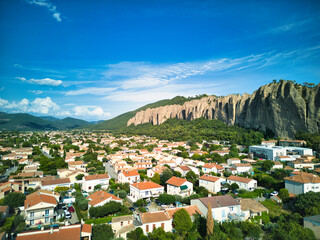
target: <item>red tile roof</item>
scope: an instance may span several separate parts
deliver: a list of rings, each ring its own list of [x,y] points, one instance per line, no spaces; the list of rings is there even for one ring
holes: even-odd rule
[[[84,224],[83,223],[81,232],[92,233],[92,225],[88,224]]]
[[[143,224],[150,223],[166,221],[170,220],[169,216],[163,211],[159,212],[151,212],[141,213],[141,220]]]
[[[106,200],[111,198],[113,200],[117,201],[121,201],[123,200],[111,194],[104,191],[98,191],[92,194],[87,197],[89,199],[91,199],[91,201],[87,202],[92,206],[94,206]]]
[[[295,175],[287,177],[284,178],[284,180],[295,182],[304,183],[320,183],[320,177],[317,176],[310,173],[300,172],[299,173],[295,173]]]
[[[139,173],[137,171],[133,170],[134,171],[122,171],[123,175],[126,177],[139,176]]]
[[[89,175],[84,177],[86,181],[92,180],[103,179],[109,178],[109,175],[107,174],[98,174],[96,175]]]
[[[178,167],[180,168],[180,169],[184,171],[191,171],[190,167],[183,165],[182,165]]]
[[[248,183],[253,180],[255,179],[246,178],[233,175],[232,175],[226,179],[239,182]]]
[[[174,176],[170,178],[166,183],[167,184],[175,186],[179,186],[178,187],[182,185],[187,182],[187,180],[182,178],[179,178]]]
[[[157,188],[164,188],[164,187],[160,185],[150,181],[148,182],[143,182],[130,184],[134,187],[140,190],[143,190]]]
[[[221,179],[221,178],[213,176],[212,176],[205,174],[203,175],[199,178],[199,179],[212,182],[215,182]]]
[[[57,178],[59,179],[47,180],[46,180],[42,182],[42,186],[53,185],[68,183],[70,183],[70,179],[68,178],[61,179]]]
[[[25,201],[24,204],[25,209],[27,209],[38,204],[42,202],[56,205],[58,204],[56,199],[55,197],[44,194],[42,194],[39,192],[35,192],[35,193],[28,195],[27,196]]]
[[[192,205],[190,206],[174,208],[169,208],[165,210],[171,219],[172,218],[173,218],[174,213],[181,209],[185,209],[188,213],[191,216],[197,213],[202,214],[198,207],[196,205]]]

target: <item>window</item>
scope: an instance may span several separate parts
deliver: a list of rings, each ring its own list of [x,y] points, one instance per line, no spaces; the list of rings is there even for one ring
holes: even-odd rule
[[[161,223],[161,228],[164,229],[164,223]]]
[[[30,225],[34,225],[34,220],[31,220],[30,223]]]
[[[49,223],[49,218],[47,216],[45,219],[46,224],[48,221]]]
[[[45,215],[48,215],[49,213],[49,209],[46,209],[45,211]]]
[[[123,222],[121,222],[121,227],[123,227]]]
[[[34,217],[34,212],[30,212],[30,217]]]
[[[153,224],[153,230],[155,230],[156,226],[157,225]]]
[[[91,190],[91,186],[89,186],[88,189]]]
[[[146,232],[149,232],[149,225],[146,225]]]

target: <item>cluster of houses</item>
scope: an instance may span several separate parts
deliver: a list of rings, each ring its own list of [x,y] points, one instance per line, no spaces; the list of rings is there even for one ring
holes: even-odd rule
[[[240,189],[251,191],[258,187],[256,179],[246,177],[254,174],[252,165],[258,161],[247,158],[241,159],[235,158],[229,158],[226,163],[205,162],[177,156],[179,145],[187,149],[190,158],[195,154],[202,155],[208,152],[200,150],[191,151],[189,146],[184,142],[176,142],[172,143],[144,137],[122,137],[118,139],[108,134],[102,138],[99,138],[99,145],[107,145],[111,148],[118,148],[117,152],[108,155],[103,149],[95,151],[98,155],[97,159],[110,167],[112,172],[101,174],[90,175],[87,168],[88,164],[81,159],[90,145],[83,140],[74,140],[71,145],[78,146],[79,150],[71,150],[65,153],[62,140],[51,140],[51,144],[61,144],[60,155],[64,154],[68,169],[57,169],[57,176],[44,176],[43,172],[39,170],[40,164],[28,157],[32,152],[32,148],[11,149],[11,153],[3,156],[3,159],[10,159],[13,155],[19,160],[19,164],[25,164],[24,168],[20,174],[10,176],[7,182],[0,183],[0,198],[4,197],[11,192],[25,192],[27,188],[39,189],[34,193],[27,195],[23,209],[27,226],[33,226],[51,223],[63,216],[63,211],[59,210],[60,195],[54,192],[55,187],[71,187],[79,183],[81,190],[88,193],[88,208],[102,206],[111,201],[122,203],[122,199],[108,192],[110,177],[116,175],[116,183],[129,183],[130,189],[127,199],[129,203],[134,203],[140,199],[158,198],[160,194],[166,193],[183,197],[191,196],[194,192],[194,184],[186,179],[188,172],[193,172],[199,179],[199,187],[204,187],[210,192],[209,197],[192,199],[190,206],[171,208],[165,208],[160,211],[138,213],[128,216],[113,217],[111,225],[116,237],[122,237],[126,239],[126,234],[137,227],[141,227],[145,234],[151,232],[156,228],[161,227],[166,231],[172,231],[172,224],[173,214],[181,208],[185,208],[191,217],[196,213],[206,217],[208,212],[211,211],[214,219],[221,222],[231,220],[243,221],[268,211],[261,203],[251,199],[235,199],[231,195],[211,196],[220,192],[224,184],[237,184]],[[320,177],[316,174],[294,171],[302,168],[315,169],[312,150],[301,147],[303,142],[282,141],[280,146],[276,146],[276,141],[264,141],[261,146],[251,146],[249,150],[254,156],[274,161],[273,170],[285,168],[283,162],[287,162],[287,167],[293,170],[292,174],[284,179],[286,188],[293,194],[298,194],[310,191],[320,192]],[[48,236],[73,233],[81,239],[91,239],[92,225],[78,224],[47,230],[42,230],[33,234],[40,234],[38,239],[44,239]],[[174,176],[166,181],[165,187],[149,180],[142,181],[139,170],[146,170],[146,175],[150,180],[157,174],[161,175],[168,167],[181,174],[181,178]],[[158,146],[151,150],[134,148],[137,144],[152,145]],[[36,235],[21,233],[16,239],[36,239]],[[220,150],[211,152],[223,156],[229,153],[229,149],[224,147]],[[98,137],[91,133],[89,140],[97,143]],[[41,149],[45,154],[50,154],[50,149],[43,145]],[[120,145],[117,140],[126,141],[126,146]],[[198,147],[202,148],[202,144],[197,143]]]

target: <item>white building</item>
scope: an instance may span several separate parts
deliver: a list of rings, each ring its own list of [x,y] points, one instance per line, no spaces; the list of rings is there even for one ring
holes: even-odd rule
[[[274,160],[278,156],[298,155],[313,155],[313,151],[309,148],[293,147],[274,146],[260,145],[258,146],[256,145],[254,146],[249,146],[249,152],[253,153],[255,157],[257,157],[265,159]]]
[[[193,191],[193,183],[190,182],[185,179],[173,176],[166,182],[167,186],[167,193],[173,195],[179,195],[183,197],[192,195]]]
[[[123,171],[118,174],[118,182],[121,183],[127,183],[131,184],[133,183],[140,182],[140,175],[137,171],[133,170],[134,171]]]
[[[295,194],[295,195],[309,192],[310,191],[316,192],[320,192],[320,177],[317,176],[312,174],[303,172],[299,172],[292,176],[291,176],[284,178],[285,184],[285,188],[291,193]]]
[[[69,187],[71,186],[71,182],[69,178],[65,178],[63,179],[57,178],[59,179],[47,180],[43,181],[41,185],[41,189],[52,191],[57,187]]]
[[[227,160],[227,163],[229,166],[235,164],[240,164],[241,162],[241,160],[237,158],[231,158]]]
[[[248,163],[234,163],[236,164],[232,164],[231,167],[232,167],[236,170],[237,174],[250,173],[253,171],[252,166]]]
[[[160,185],[150,181],[151,182],[146,182],[134,183],[130,185],[130,196],[127,197],[133,202],[135,202],[140,199],[148,199],[151,197],[159,197],[160,194],[164,193],[164,187]]]
[[[222,173],[224,169],[223,167],[217,164],[213,163],[206,163],[206,164],[202,166],[202,171],[205,173],[210,173],[212,172],[217,174],[218,173]]]
[[[241,211],[241,207],[240,202],[239,202],[230,195],[225,195],[221,196],[216,196],[196,199],[192,199],[191,201],[191,205],[196,205],[202,213],[202,217],[203,216],[207,217],[209,203],[210,203],[213,219],[217,221],[222,222],[229,220],[244,220],[244,216]]]
[[[96,175],[91,175],[83,177],[82,182],[82,190],[85,191],[89,192],[94,191],[94,187],[100,184],[102,189],[107,189],[109,185],[109,182],[110,178],[108,174],[98,174]]]
[[[232,175],[227,178],[227,183],[231,184],[230,185],[234,183],[238,184],[240,190],[241,189],[242,189],[250,191],[255,189],[256,187],[257,189],[257,181],[255,179],[247,178]]]
[[[208,191],[212,193],[216,193],[221,191],[221,183],[226,180],[225,179],[209,175],[205,174],[199,178],[199,187],[205,187]]]

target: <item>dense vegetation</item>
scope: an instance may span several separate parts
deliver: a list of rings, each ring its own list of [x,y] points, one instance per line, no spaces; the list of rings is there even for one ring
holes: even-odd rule
[[[181,96],[174,97],[173,99],[165,99],[154,103],[148,104],[140,108],[133,111],[122,114],[114,118],[89,127],[92,130],[103,130],[107,129],[109,130],[113,130],[125,127],[127,126],[127,123],[130,118],[134,117],[137,112],[145,110],[149,108],[155,108],[163,106],[178,104],[178,105],[182,105],[186,102],[197,99],[200,99],[207,96],[208,95],[204,94],[202,95],[198,95],[194,97],[188,97],[188,98]]]
[[[256,144],[260,143],[264,135],[260,132],[255,131],[236,126],[228,126],[220,120],[210,120],[203,118],[199,118],[192,121],[181,120],[175,119],[169,119],[161,125],[153,125],[149,123],[145,124],[141,124],[136,126],[131,126],[124,128],[115,131],[115,133],[120,133],[128,135],[145,135],[158,138],[159,139],[166,139],[172,141],[186,141],[191,139],[198,142],[202,142],[202,140],[224,140],[237,143],[239,144],[248,145]]]
[[[315,151],[320,152],[320,133],[308,133],[299,131],[295,134],[295,138],[301,140],[305,140],[307,144],[306,147],[312,148]]]
[[[91,123],[78,119],[67,117],[69,118],[60,119],[56,120],[50,118],[36,117],[29,114],[21,113],[14,114],[10,114],[2,112],[0,112],[0,130],[19,130],[23,131],[30,130],[58,130],[71,129],[79,127],[86,126],[90,125]]]

